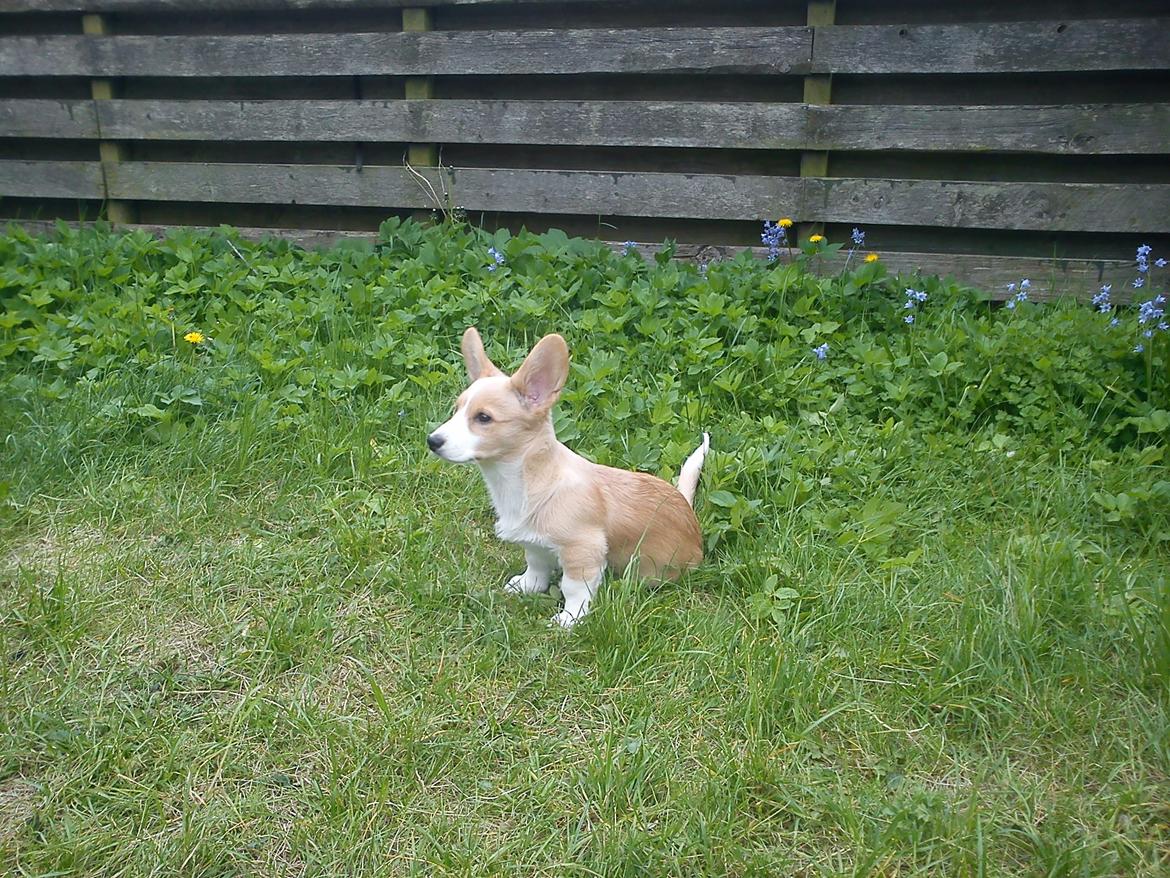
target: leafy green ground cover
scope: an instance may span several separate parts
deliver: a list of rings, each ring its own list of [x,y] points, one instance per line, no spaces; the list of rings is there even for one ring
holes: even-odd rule
[[[1137,315],[1069,303],[994,307],[976,292],[936,280],[890,279],[878,259],[829,278],[808,271],[835,245],[810,244],[771,263],[744,257],[702,269],[566,238],[387,223],[379,245],[314,252],[217,233],[171,237],[65,230],[41,239],[11,229],[0,250],[0,872],[33,875],[1163,875],[1170,866],[1170,634],[1167,337]],[[676,586],[609,582],[592,616],[568,635],[548,627],[557,595],[513,599],[499,589],[522,557],[492,537],[490,507],[477,473],[428,458],[423,440],[463,383],[457,338],[475,322],[497,363],[513,365],[544,331],[565,333],[575,361],[557,418],[561,438],[593,459],[670,476],[706,428],[714,441],[698,500],[709,560]]]

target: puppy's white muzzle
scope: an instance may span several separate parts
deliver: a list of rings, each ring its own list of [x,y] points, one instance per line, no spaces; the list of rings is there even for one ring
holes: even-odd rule
[[[464,409],[460,409],[450,420],[428,435],[427,442],[429,449],[438,456],[450,462],[468,462],[475,459],[479,438],[470,431]]]

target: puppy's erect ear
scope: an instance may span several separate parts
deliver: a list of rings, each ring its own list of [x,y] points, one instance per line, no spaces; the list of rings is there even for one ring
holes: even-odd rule
[[[568,377],[569,365],[569,352],[566,342],[560,335],[550,334],[541,339],[534,347],[511,380],[513,385],[523,401],[529,408],[540,411],[549,409],[557,400]]]
[[[476,328],[472,326],[467,328],[463,336],[461,346],[462,353],[469,376],[472,382],[482,377],[498,376],[503,374],[490,360],[487,356],[480,336]]]

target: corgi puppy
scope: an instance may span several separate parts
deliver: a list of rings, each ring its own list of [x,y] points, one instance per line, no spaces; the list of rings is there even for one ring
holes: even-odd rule
[[[681,469],[677,488],[654,476],[593,464],[557,441],[550,415],[569,374],[569,352],[564,338],[554,333],[541,338],[512,377],[503,373],[488,359],[478,330],[470,326],[462,338],[462,352],[471,384],[457,399],[452,417],[426,437],[430,451],[450,462],[475,462],[482,472],[497,516],[496,533],[503,540],[522,545],[528,567],[507,582],[505,589],[514,593],[547,592],[554,569],[560,567],[564,608],[553,620],[567,628],[586,615],[607,567],[621,573],[635,560],[637,576],[658,580],[673,579],[702,560],[701,533],[691,505],[709,444],[707,433]]]

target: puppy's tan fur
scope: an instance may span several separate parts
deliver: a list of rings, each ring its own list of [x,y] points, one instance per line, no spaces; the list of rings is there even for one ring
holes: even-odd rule
[[[565,609],[555,619],[568,626],[586,613],[606,566],[620,572],[636,561],[636,575],[658,580],[671,579],[702,560],[701,534],[691,504],[708,443],[707,438],[683,466],[678,489],[653,476],[594,464],[571,451],[556,439],[550,415],[568,376],[569,352],[563,337],[554,334],[542,337],[513,376],[504,375],[488,358],[477,330],[471,326],[463,335],[462,352],[472,384],[457,399],[454,415],[427,438],[434,453],[453,462],[475,461],[482,471],[497,513],[497,535],[524,547],[529,568],[507,583],[512,592],[546,591],[554,566],[561,566]]]

